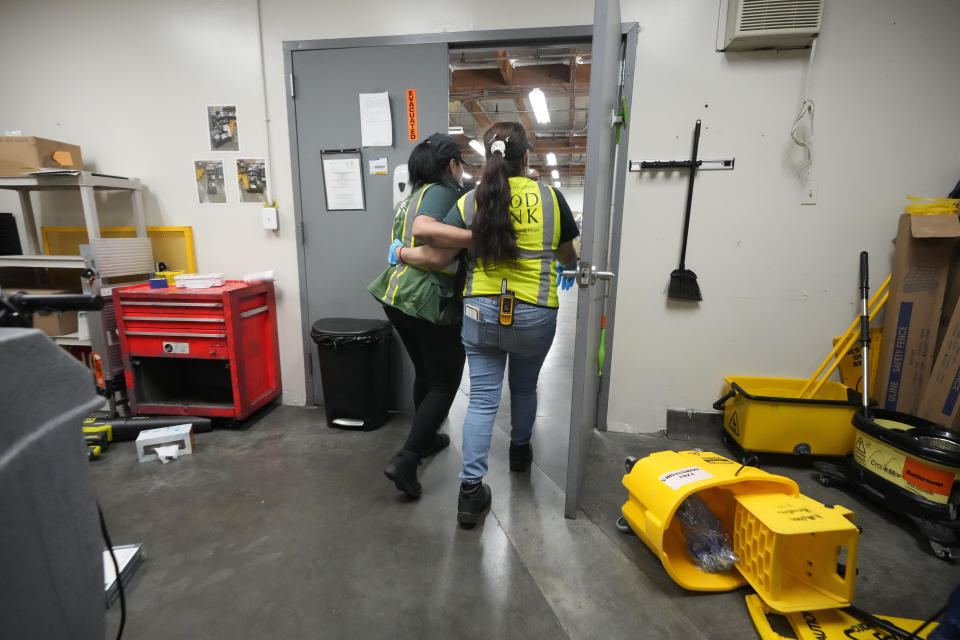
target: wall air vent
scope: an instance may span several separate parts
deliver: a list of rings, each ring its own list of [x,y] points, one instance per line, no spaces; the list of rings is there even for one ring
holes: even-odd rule
[[[821,31],[824,0],[729,0],[724,43],[724,50],[729,51],[767,49],[792,49],[808,47]]]

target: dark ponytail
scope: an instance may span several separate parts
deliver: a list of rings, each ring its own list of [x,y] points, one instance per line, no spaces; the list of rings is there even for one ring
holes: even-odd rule
[[[511,192],[509,178],[513,176],[522,176],[526,165],[525,154],[528,147],[526,135],[521,125],[515,122],[501,122],[491,126],[484,134],[484,144],[487,158],[480,184],[476,189],[476,214],[471,227],[473,234],[472,254],[474,258],[483,260],[485,269],[490,266],[515,261],[519,256],[516,240],[517,236],[510,215]]]

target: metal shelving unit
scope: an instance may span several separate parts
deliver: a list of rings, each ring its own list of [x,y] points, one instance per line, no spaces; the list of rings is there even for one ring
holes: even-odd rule
[[[121,177],[85,171],[60,171],[14,177],[0,177],[0,189],[18,191],[25,241],[25,255],[0,256],[0,267],[68,268],[78,270],[84,292],[102,294],[105,302],[103,311],[87,313],[91,339],[81,339],[75,334],[52,338],[61,345],[90,346],[102,369],[104,384],[102,391],[113,403],[116,392],[125,390],[120,350],[108,281],[113,278],[146,275],[154,271],[151,242],[147,236],[143,200],[143,186],[139,179]],[[80,256],[43,255],[41,223],[34,213],[32,192],[70,191],[79,193],[89,245],[81,250]],[[96,191],[125,191],[131,195],[133,215],[137,238],[102,238],[95,195]]]

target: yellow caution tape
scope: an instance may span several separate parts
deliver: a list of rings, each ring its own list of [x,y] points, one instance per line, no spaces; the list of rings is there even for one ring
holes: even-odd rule
[[[905,206],[905,212],[912,215],[945,215],[956,214],[960,203],[960,199],[942,198],[921,198],[909,196],[905,196],[915,204]]]

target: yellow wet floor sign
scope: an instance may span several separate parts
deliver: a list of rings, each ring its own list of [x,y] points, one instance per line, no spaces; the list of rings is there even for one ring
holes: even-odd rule
[[[894,636],[885,631],[863,622],[839,609],[828,609],[819,611],[790,613],[785,615],[791,626],[798,640],[897,640]],[[771,611],[757,595],[749,595],[745,598],[750,615],[762,640],[790,640],[772,630],[766,615]],[[877,615],[876,617],[891,623],[911,633],[922,625],[924,621]],[[931,623],[916,637],[925,638],[937,627],[937,623]]]

